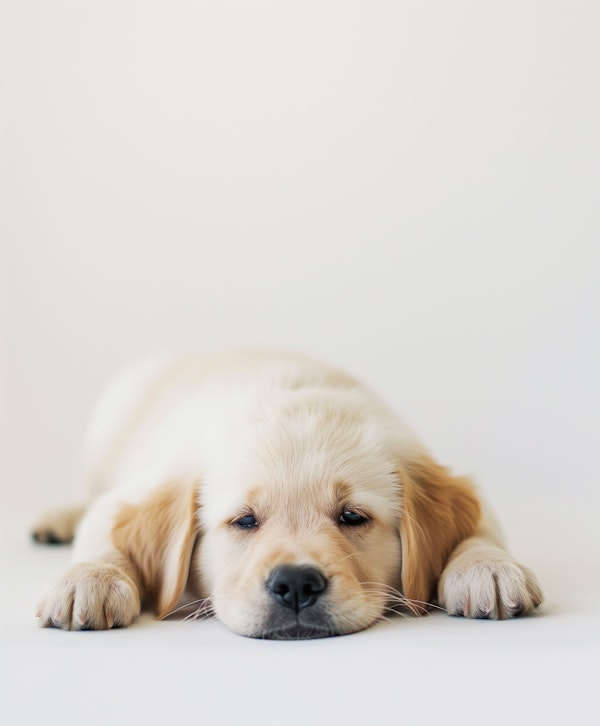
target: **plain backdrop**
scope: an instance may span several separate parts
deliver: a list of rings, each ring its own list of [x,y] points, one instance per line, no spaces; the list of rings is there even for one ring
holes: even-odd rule
[[[26,722],[27,669],[36,662],[43,698],[29,710],[63,703],[59,680],[46,680],[83,642],[34,627],[29,597],[43,587],[41,567],[56,575],[68,555],[26,549],[27,526],[41,508],[80,497],[80,446],[90,408],[105,382],[127,361],[159,349],[212,350],[234,347],[293,348],[342,366],[370,383],[408,420],[443,462],[475,477],[488,499],[498,504],[509,535],[540,573],[549,597],[548,617],[525,621],[528,631],[485,631],[485,649],[505,643],[488,676],[473,663],[483,654],[436,650],[436,639],[459,625],[434,618],[414,639],[412,654],[426,652],[428,663],[444,663],[443,674],[421,662],[435,693],[459,664],[484,690],[444,717],[490,724],[494,712],[482,704],[494,677],[504,695],[541,671],[526,722],[557,722],[574,707],[582,723],[598,714],[597,689],[583,690],[598,651],[598,627],[577,626],[577,606],[597,607],[599,501],[597,468],[600,400],[600,4],[587,1],[419,2],[277,1],[3,0],[0,4],[2,502],[6,536],[5,630],[18,615],[3,676],[13,698],[10,723]],[[220,657],[269,667],[270,652],[215,630],[227,643]],[[359,706],[337,689],[341,720],[374,708],[381,724],[402,716],[383,696]],[[579,701],[544,708],[546,672],[554,672],[554,693],[573,673],[578,666]],[[558,651],[525,669],[519,642],[531,630],[536,645],[559,642]],[[285,651],[291,682],[302,683],[311,646]],[[354,640],[369,657],[397,634],[374,630]],[[408,687],[411,723],[426,721],[428,693]],[[144,688],[145,649],[166,630],[140,629],[140,688]],[[213,693],[229,692],[226,667],[202,676],[216,678]],[[188,663],[187,636],[178,638],[171,659]],[[122,682],[115,696],[123,721],[131,705]],[[47,708],[44,721],[70,723],[67,714]],[[94,663],[110,663],[111,649],[103,645]],[[313,645],[324,663],[333,646]]]

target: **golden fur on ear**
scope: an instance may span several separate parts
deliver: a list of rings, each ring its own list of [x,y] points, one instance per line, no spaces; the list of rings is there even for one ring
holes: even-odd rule
[[[197,482],[188,479],[169,483],[162,486],[147,500],[139,505],[124,505],[117,517],[112,533],[114,545],[135,565],[141,576],[143,591],[155,604],[155,611],[158,618],[164,617],[174,608],[186,585],[194,543],[198,532],[197,521]]]
[[[438,580],[452,551],[464,539],[474,534],[481,512],[479,503],[469,479],[452,476],[445,467],[440,466],[427,455],[423,455],[413,460],[403,461],[400,471],[403,491],[403,510],[400,528],[402,548],[402,571],[401,576],[404,595],[415,602],[415,609],[423,614],[427,611],[426,605],[434,596]]]

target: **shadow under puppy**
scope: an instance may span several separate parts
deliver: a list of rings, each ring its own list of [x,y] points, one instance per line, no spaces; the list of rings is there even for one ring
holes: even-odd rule
[[[124,373],[105,394],[94,415],[86,447],[84,479],[93,500],[86,513],[76,509],[48,514],[33,531],[37,541],[70,541],[77,525],[72,566],[49,590],[37,609],[40,624],[67,629],[104,629],[131,624],[144,605],[151,605],[160,619],[172,612],[186,591],[200,603],[197,613],[212,613],[237,634],[261,638],[307,638],[337,635],[361,630],[400,606],[421,615],[435,599],[450,614],[478,618],[504,619],[534,610],[543,599],[534,574],[506,553],[499,535],[467,479],[454,476],[436,462],[410,431],[370,390],[340,371],[296,355],[253,352],[207,357],[154,358]]]

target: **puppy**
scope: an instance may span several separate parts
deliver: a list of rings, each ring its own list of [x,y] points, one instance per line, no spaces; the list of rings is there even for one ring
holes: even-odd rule
[[[506,553],[497,530],[483,510],[471,483],[439,465],[406,427],[368,389],[344,373],[299,356],[264,353],[241,353],[220,356],[153,359],[124,374],[108,391],[93,417],[85,458],[85,480],[95,499],[77,526],[72,567],[49,590],[37,610],[40,624],[66,629],[103,629],[129,625],[148,604],[160,619],[172,613],[186,590],[201,604],[194,614],[212,613],[234,632],[256,638],[309,638],[348,634],[365,628],[400,606],[422,615],[434,600],[450,614],[476,618],[503,619],[533,611],[543,599],[534,574]],[[37,541],[70,541],[82,511],[73,510],[51,514],[34,529]]]

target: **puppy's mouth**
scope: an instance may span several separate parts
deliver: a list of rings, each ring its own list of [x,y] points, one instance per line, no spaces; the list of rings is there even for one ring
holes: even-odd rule
[[[325,607],[319,605],[299,613],[295,613],[275,606],[270,611],[261,631],[251,636],[255,638],[277,640],[293,640],[322,638],[334,636],[339,634],[332,617]]]
[[[336,631],[330,627],[308,625],[298,623],[282,627],[266,628],[258,637],[262,639],[286,640],[315,639],[329,637],[337,635]]]

